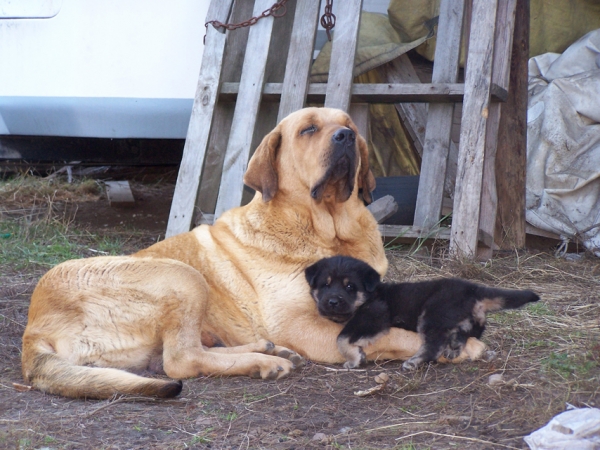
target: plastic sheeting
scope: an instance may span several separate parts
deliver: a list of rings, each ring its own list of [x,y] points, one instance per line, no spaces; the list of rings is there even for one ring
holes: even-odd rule
[[[559,234],[566,240],[572,240],[580,242],[597,256],[600,256],[600,29],[589,33],[568,48],[562,55],[548,53],[529,60],[528,148],[526,204],[526,220],[536,227]]]
[[[596,450],[600,449],[600,409],[594,408],[579,408],[564,412],[556,416],[545,426],[525,437],[524,440],[532,450],[562,450],[566,449],[589,450]]]

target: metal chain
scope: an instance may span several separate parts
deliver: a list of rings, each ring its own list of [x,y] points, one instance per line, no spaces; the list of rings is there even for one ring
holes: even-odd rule
[[[251,26],[255,24],[261,19],[265,17],[272,16],[275,18],[283,17],[286,14],[287,10],[285,5],[288,0],[279,0],[268,9],[262,12],[261,15],[253,17],[245,21],[239,23],[231,24],[225,24],[219,21],[215,20],[209,21],[204,24],[207,29],[210,23],[215,29],[222,28],[229,30],[234,30],[239,28]]]
[[[329,42],[331,39],[330,30],[334,28],[336,20],[336,15],[332,14],[333,0],[326,0],[326,5],[324,9],[324,13],[320,20],[320,24],[325,29]]]

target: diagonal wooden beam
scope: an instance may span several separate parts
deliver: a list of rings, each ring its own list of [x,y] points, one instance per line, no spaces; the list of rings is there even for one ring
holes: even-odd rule
[[[172,203],[166,233],[166,237],[189,231],[191,227],[198,189],[205,156],[222,73],[224,51],[227,38],[227,34],[209,25],[206,36],[206,42],[192,112]],[[217,20],[226,23],[230,13],[233,0],[212,0],[207,14],[208,20]]]

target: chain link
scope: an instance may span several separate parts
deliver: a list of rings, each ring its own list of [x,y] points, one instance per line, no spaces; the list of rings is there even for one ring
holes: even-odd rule
[[[222,28],[229,30],[234,30],[240,28],[247,27],[251,26],[255,24],[261,19],[269,16],[273,16],[275,18],[283,17],[287,11],[286,4],[288,0],[279,0],[268,9],[264,11],[258,16],[253,17],[245,21],[239,23],[229,24],[225,24],[221,22],[216,20],[212,20],[205,23],[205,27],[207,28],[210,23],[215,29]]]
[[[331,37],[330,30],[334,28],[336,20],[336,16],[332,12],[333,4],[333,0],[326,0],[326,5],[324,9],[324,13],[320,20],[320,24],[325,30],[329,41],[332,41]]]

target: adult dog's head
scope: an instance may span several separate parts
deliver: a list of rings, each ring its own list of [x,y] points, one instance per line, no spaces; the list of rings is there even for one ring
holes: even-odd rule
[[[334,202],[338,203],[347,201],[355,190],[361,188],[366,203],[371,201],[371,192],[375,187],[375,180],[369,168],[367,144],[359,134],[355,125],[347,114],[340,110],[328,108],[306,108],[293,113],[281,121],[274,130],[265,137],[250,160],[244,179],[245,184],[260,192],[265,203],[271,200],[279,193],[302,193],[307,190],[315,202]]]
[[[316,302],[319,313],[330,320],[341,323],[348,321],[354,314],[357,308],[362,305],[375,290],[380,281],[380,275],[370,266],[362,261],[347,256],[335,256],[322,259],[305,269],[305,276],[309,284],[312,296]]]

